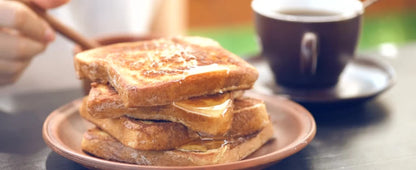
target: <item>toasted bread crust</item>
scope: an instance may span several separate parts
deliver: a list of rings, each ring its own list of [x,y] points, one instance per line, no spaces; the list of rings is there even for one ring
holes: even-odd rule
[[[237,56],[223,49],[216,43],[209,39],[196,37],[176,37],[172,38],[130,43],[124,43],[107,46],[79,53],[75,57],[74,61],[75,65],[75,69],[79,77],[102,83],[108,82],[115,88],[127,107],[163,105],[193,97],[219,93],[227,91],[248,89],[252,87],[258,76],[257,70],[252,66]]]
[[[270,121],[264,104],[261,100],[249,98],[236,99],[236,108],[232,122],[231,127],[225,136],[215,136],[194,131],[179,123],[171,122],[158,122],[138,120],[124,116],[117,118],[107,118],[101,119],[92,117],[88,112],[86,108],[87,102],[87,97],[85,97],[83,103],[80,108],[80,115],[85,119],[91,122],[116,138],[122,143],[133,148],[143,150],[163,150],[172,149],[189,142],[201,138],[228,139],[255,133],[264,128]]]
[[[138,150],[125,146],[103,131],[96,128],[88,130],[84,135],[81,146],[83,151],[104,159],[135,164],[162,166],[191,166],[215,164],[230,162],[243,159],[250,154],[259,148],[265,143],[273,137],[273,128],[270,123],[265,128],[256,134],[247,138],[234,139],[239,140],[244,139],[244,141],[238,143],[233,146],[227,145],[222,145],[221,147],[203,152],[185,151],[180,150],[158,151],[146,151]]]
[[[184,144],[196,139],[199,139],[199,135],[194,131],[190,130],[186,127],[181,124],[172,122],[157,122],[137,120],[123,116],[118,118],[110,119],[101,119],[93,118],[87,111],[85,103],[86,103],[86,98],[84,98],[84,101],[80,108],[80,115],[85,119],[91,122],[106,132],[110,134],[118,140],[125,145],[136,149],[145,150],[166,150],[173,149]]]
[[[184,121],[177,120],[179,117],[171,116],[167,116],[171,113],[176,114],[171,112],[162,112],[165,111],[169,111],[169,109],[163,108],[156,109],[142,108],[120,108],[121,110],[126,109],[128,110],[126,112],[118,110],[113,107],[112,111],[119,116],[122,114],[134,115],[136,119],[153,120],[165,120],[177,122],[180,127],[182,123],[190,129],[198,132],[202,137],[217,138],[225,138],[248,135],[257,132],[270,122],[264,102],[262,100],[245,97],[234,99],[234,107],[230,115],[233,115],[231,119],[230,127],[226,133],[214,135],[211,133],[206,133],[213,125],[220,126],[216,124],[211,124],[212,122],[205,124],[203,122],[211,119],[190,113],[180,113],[182,117],[191,123],[183,123]],[[98,109],[93,108],[84,112],[89,112],[90,121],[94,123],[99,121],[104,124],[103,120],[112,118],[98,118],[91,115],[101,114],[93,112]],[[90,107],[88,97],[85,97],[83,105]],[[102,112],[108,111],[106,107]],[[107,100],[113,101],[111,98]],[[203,120],[194,119],[199,118]],[[92,96],[95,93],[91,93]],[[105,114],[111,114],[110,112]]]
[[[258,99],[252,98],[245,97],[241,98],[236,98],[234,101],[234,115],[231,127],[226,136],[243,136],[254,133],[265,126],[270,123],[269,115],[267,114],[266,107],[263,101]]]
[[[196,131],[218,136],[219,135],[225,135],[231,126],[233,117],[232,100],[231,100],[229,108],[227,108],[223,114],[219,115],[211,116],[200,114],[191,113],[182,109],[180,109],[171,104],[168,105],[144,107],[128,108],[124,106],[123,102],[115,90],[109,86],[101,84],[93,84],[87,100],[87,108],[88,112],[92,117],[99,118],[117,118],[126,115],[133,118],[147,120],[166,120],[181,123],[193,130]],[[231,99],[242,96],[242,91],[237,91],[233,92],[222,94],[220,94],[230,96]],[[198,100],[197,98],[190,100]],[[214,98],[218,96],[213,96]]]

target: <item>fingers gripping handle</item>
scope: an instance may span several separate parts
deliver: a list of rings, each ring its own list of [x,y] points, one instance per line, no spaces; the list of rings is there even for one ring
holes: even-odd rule
[[[317,38],[316,34],[311,32],[306,32],[303,36],[301,43],[301,47],[300,66],[300,72],[303,74],[309,75],[313,75],[316,73],[317,61]]]

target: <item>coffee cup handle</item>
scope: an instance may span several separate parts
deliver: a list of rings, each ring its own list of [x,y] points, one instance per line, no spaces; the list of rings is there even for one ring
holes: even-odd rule
[[[301,41],[301,47],[300,66],[300,70],[301,74],[304,74],[313,75],[316,73],[317,61],[317,37],[315,33],[310,32],[305,32]]]

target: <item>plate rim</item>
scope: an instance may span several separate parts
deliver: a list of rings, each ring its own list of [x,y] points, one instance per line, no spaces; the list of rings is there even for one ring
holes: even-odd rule
[[[136,169],[138,168],[145,169],[207,169],[220,168],[235,169],[255,167],[274,163],[298,152],[308,145],[312,141],[315,136],[317,128],[316,127],[316,123],[311,113],[301,105],[283,97],[272,95],[261,94],[253,92],[248,92],[245,94],[253,95],[266,101],[264,103],[271,102],[279,103],[279,105],[284,105],[295,110],[301,114],[304,119],[308,121],[310,125],[306,131],[307,133],[300,135],[291,143],[285,146],[281,150],[276,150],[270,153],[253,158],[232,162],[220,164],[197,166],[157,166],[139,165],[106,160],[92,156],[80,154],[73,149],[66,146],[52,130],[51,125],[53,118],[64,111],[70,109],[74,109],[78,110],[79,106],[81,103],[82,98],[79,98],[63,105],[51,112],[45,120],[42,129],[42,136],[45,142],[53,151],[66,158],[87,167],[100,168],[109,168]],[[63,117],[68,117],[75,113],[67,111]],[[98,164],[100,166],[93,166]],[[301,141],[303,142],[296,142]]]

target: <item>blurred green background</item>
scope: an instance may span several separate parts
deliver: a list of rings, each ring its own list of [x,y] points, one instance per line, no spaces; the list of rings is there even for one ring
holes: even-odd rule
[[[416,0],[399,0],[393,1],[381,0],[373,5],[364,14],[363,24],[358,51],[377,48],[382,44],[389,43],[387,44],[401,45],[409,42],[416,41]],[[223,23],[219,24],[200,24],[195,26],[191,26],[189,30],[189,34],[192,35],[204,36],[212,38],[220,42],[223,47],[243,57],[257,54],[259,50],[255,40],[255,32],[253,24],[250,18],[248,22],[233,23],[227,24],[224,18],[228,16],[229,20],[237,20],[232,16],[237,14],[231,13],[228,9],[224,9],[226,14],[221,16],[222,18],[215,20]],[[250,16],[251,18],[252,13],[248,3],[248,8],[244,6],[245,10],[250,10]],[[194,0],[194,3],[199,2]],[[200,0],[199,1],[204,2],[204,0]],[[246,1],[249,3],[252,1]]]

